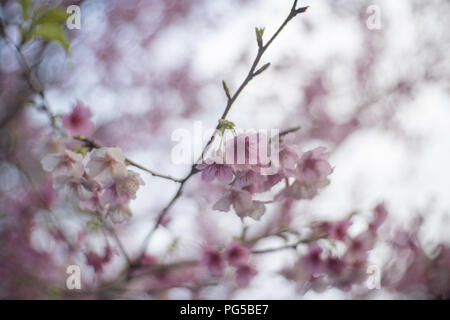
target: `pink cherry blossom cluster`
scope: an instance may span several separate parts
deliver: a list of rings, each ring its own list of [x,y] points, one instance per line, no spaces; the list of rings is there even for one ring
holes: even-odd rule
[[[322,146],[304,153],[293,141],[293,133],[283,137],[277,154],[269,154],[267,162],[261,154],[267,154],[271,141],[259,133],[252,135],[239,135],[225,142],[225,152],[217,151],[215,156],[208,158],[197,166],[197,169],[202,171],[202,179],[209,182],[217,179],[220,183],[226,184],[227,189],[223,196],[214,204],[213,209],[226,212],[232,208],[239,217],[250,217],[258,221],[265,212],[265,202],[253,199],[255,194],[266,192],[284,180],[286,185],[275,197],[274,201],[281,201],[289,198],[298,200],[303,199],[311,199],[317,195],[319,190],[329,184],[328,175],[332,174],[332,168],[328,161],[328,154]],[[267,170],[272,167],[276,170]]]
[[[368,254],[370,250],[374,247],[376,240],[377,230],[385,220],[387,216],[387,212],[383,204],[379,204],[373,211],[373,218],[365,231],[354,236],[349,233],[349,228],[352,224],[351,218],[347,218],[339,221],[333,222],[326,221],[315,224],[312,228],[317,238],[323,239],[309,244],[307,253],[301,256],[293,268],[285,271],[284,274],[287,278],[296,281],[300,291],[304,292],[310,289],[321,291],[330,286],[338,288],[345,291],[350,290],[352,286],[362,282],[367,278]]]
[[[121,149],[116,147],[103,147],[89,152],[84,159],[82,154],[67,150],[62,153],[50,154],[43,158],[41,162],[44,170],[51,173],[54,179],[55,187],[70,197],[70,199],[75,199],[78,205],[81,209],[99,213],[106,217],[109,217],[112,222],[117,223],[121,222],[131,217],[132,213],[129,207],[129,202],[136,197],[136,193],[139,188],[144,182],[138,173],[127,169],[125,161],[125,157]]]
[[[208,270],[211,275],[215,277],[222,276],[226,263],[230,266],[235,268],[235,279],[237,284],[241,286],[246,286],[257,273],[256,269],[249,263],[249,259],[250,253],[249,249],[243,246],[237,241],[233,241],[222,251],[212,246],[206,245],[204,246],[203,251],[202,263]]]

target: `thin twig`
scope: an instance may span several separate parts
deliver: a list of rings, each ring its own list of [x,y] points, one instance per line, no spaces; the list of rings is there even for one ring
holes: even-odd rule
[[[153,176],[173,181],[179,183],[183,182],[182,181],[182,180],[174,178],[170,176],[158,173],[143,166],[128,158],[124,160],[130,165],[140,169],[152,175]],[[102,146],[93,140],[85,137],[83,136],[73,136],[74,139],[84,143],[87,148],[92,149],[97,149],[102,147]]]
[[[6,43],[16,51],[18,58],[20,64],[25,71],[25,76],[29,84],[32,91],[40,96],[41,100],[41,104],[38,109],[46,113],[51,122],[52,128],[56,129],[55,115],[53,114],[48,106],[48,104],[42,84],[29,65],[22,51],[22,45],[18,46],[14,43],[12,39],[5,34],[4,33],[3,37]]]
[[[126,251],[123,244],[118,235],[115,229],[109,225],[108,226],[108,222],[105,219],[101,218],[101,222],[103,226],[110,234],[114,239],[119,249],[124,257],[126,261],[128,266],[131,265],[132,261]],[[98,215],[101,217],[101,214]]]
[[[294,243],[290,244],[287,244],[283,246],[265,249],[257,250],[252,250],[251,253],[254,254],[261,254],[274,252],[283,250],[288,249],[292,249],[296,250],[299,245],[304,244],[308,244],[316,241],[323,238],[323,236],[319,234],[314,234],[307,238],[301,239],[300,239]]]

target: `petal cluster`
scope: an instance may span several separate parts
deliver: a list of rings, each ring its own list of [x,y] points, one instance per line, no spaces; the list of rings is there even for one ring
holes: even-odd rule
[[[138,173],[127,169],[125,162],[125,157],[121,149],[116,147],[110,148],[103,147],[92,151],[83,158],[80,154],[67,150],[60,154],[51,154],[46,156],[41,162],[44,170],[51,173],[55,182],[55,186],[71,199],[75,200],[78,206],[82,209],[102,214],[110,218],[112,222],[119,223],[130,218],[132,213],[129,207],[129,202],[136,197],[136,193],[141,185],[145,184],[143,180]]]

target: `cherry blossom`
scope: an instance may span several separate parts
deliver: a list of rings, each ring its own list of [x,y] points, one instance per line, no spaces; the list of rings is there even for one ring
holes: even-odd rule
[[[48,172],[51,172],[53,176],[57,177],[60,176],[65,176],[77,178],[81,178],[84,172],[84,167],[82,161],[83,159],[81,155],[76,153],[69,150],[65,150],[63,154],[51,154],[43,158],[41,162],[43,169]]]
[[[202,171],[202,179],[205,181],[212,181],[217,178],[221,183],[226,183],[230,182],[233,178],[234,172],[233,168],[229,165],[222,163],[225,161],[220,156],[215,156],[196,166],[197,169]]]
[[[265,208],[263,203],[254,201],[253,202],[251,194],[247,191],[232,187],[226,192],[225,192],[224,196],[220,199],[214,204],[213,209],[225,212],[228,212],[232,206],[238,216],[242,218],[248,216],[254,219],[259,219],[264,212]]]
[[[296,169],[296,175],[298,180],[307,184],[315,184],[324,185],[323,181],[327,179],[326,178],[332,171],[332,167],[327,161],[329,154],[325,152],[325,147],[319,147],[304,153],[301,158]]]
[[[119,179],[127,177],[127,169],[125,165],[125,157],[121,149],[116,147],[111,148],[102,148],[94,150],[90,156],[90,160],[87,165],[88,170],[90,175],[95,178],[99,181],[104,184],[112,183],[115,179]]]
[[[219,276],[222,274],[224,267],[224,260],[222,255],[220,251],[215,248],[214,248],[210,246],[206,245],[203,247],[203,251],[202,262],[213,276]]]
[[[239,266],[247,263],[248,262],[249,254],[249,250],[241,245],[238,241],[232,241],[227,247],[224,254],[226,259],[228,263],[232,266],[238,267]]]
[[[126,205],[118,205],[108,209],[107,215],[111,220],[114,223],[121,223],[131,218],[132,216],[132,212],[130,208]]]
[[[145,181],[141,178],[139,174],[131,170],[127,170],[127,174],[125,177],[121,177],[116,181],[115,190],[116,190],[118,195],[121,196],[127,196],[131,198],[131,199],[135,199],[136,197],[136,193],[139,188],[140,185],[145,185]]]
[[[94,125],[91,120],[92,113],[91,113],[90,109],[85,106],[79,101],[77,101],[72,110],[71,113],[66,115],[62,117],[63,126],[70,131],[71,134],[75,136],[79,135],[88,136],[91,134],[94,128]]]
[[[260,172],[261,168],[266,168],[269,164],[270,158],[268,146],[268,139],[263,133],[256,133],[252,134],[239,134],[235,137],[230,139],[225,142],[225,163],[230,164],[237,170],[252,170],[256,172]]]
[[[245,286],[248,285],[251,280],[257,273],[257,271],[252,265],[248,264],[242,264],[244,265],[239,265],[237,269],[236,270],[236,283],[241,286]]]
[[[310,245],[308,249],[308,253],[301,258],[301,261],[304,266],[305,270],[310,273],[313,274],[321,273],[324,269],[324,264],[322,258],[321,260],[321,255],[323,250],[318,244],[314,243]]]

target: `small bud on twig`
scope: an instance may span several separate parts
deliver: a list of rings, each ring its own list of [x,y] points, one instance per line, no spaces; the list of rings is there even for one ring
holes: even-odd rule
[[[222,82],[223,88],[228,99],[231,99],[231,95],[230,94],[229,89],[226,82],[223,79]]]
[[[271,64],[272,63],[267,63],[264,65],[253,74],[253,76],[256,76],[260,74],[266,70],[268,69]]]
[[[259,48],[263,47],[263,41],[262,39],[265,29],[264,27],[261,28],[255,27],[255,31],[257,40],[257,43]]]
[[[305,12],[308,8],[308,6],[304,7],[301,7],[295,10],[296,15],[297,14]]]

